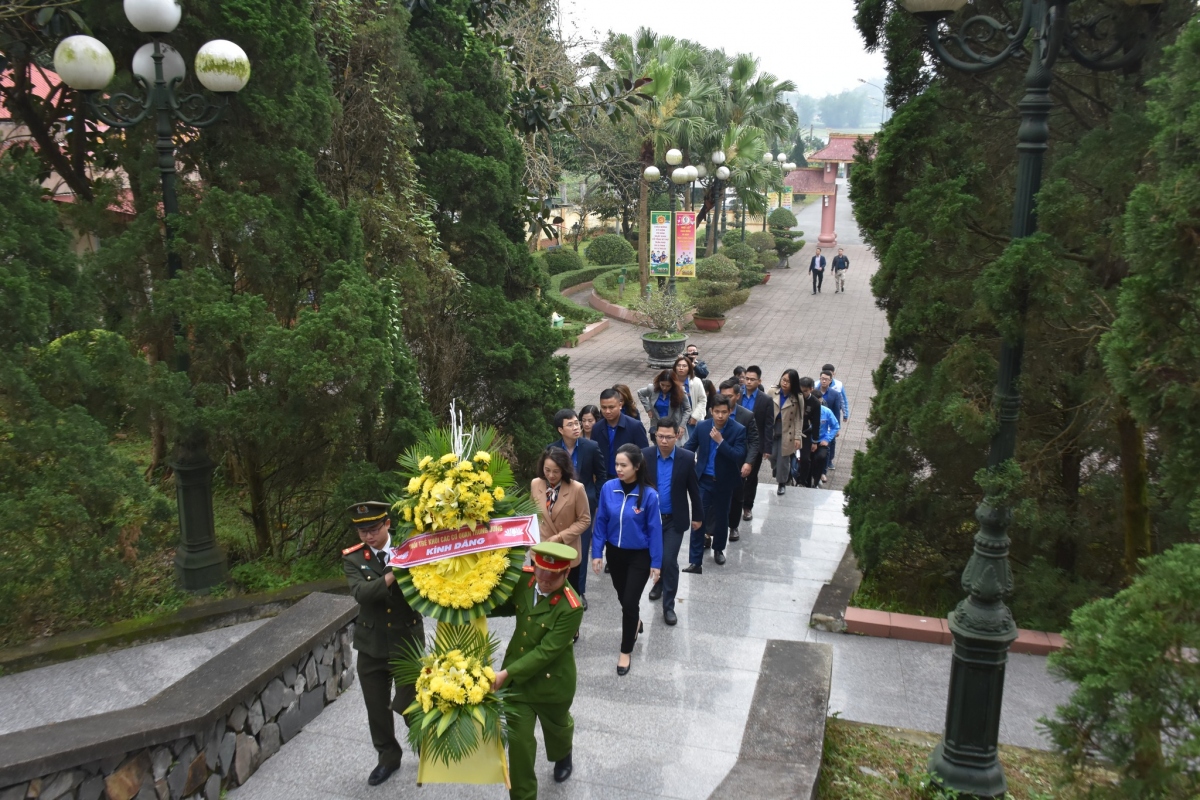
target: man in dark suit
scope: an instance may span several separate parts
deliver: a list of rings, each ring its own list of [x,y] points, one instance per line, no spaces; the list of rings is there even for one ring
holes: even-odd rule
[[[827,263],[825,258],[821,253],[821,249],[817,248],[810,262],[809,270],[812,274],[813,290],[814,295],[820,292],[824,273]]]
[[[640,421],[621,413],[623,399],[616,389],[610,388],[601,392],[600,399],[600,407],[602,418],[593,426],[591,438],[599,447],[608,476],[616,476],[615,455],[621,445],[631,443],[643,449],[649,446],[645,428]]]
[[[698,424],[692,437],[684,447],[697,453],[696,465],[704,514],[704,531],[692,530],[688,565],[682,572],[702,574],[703,541],[705,535],[711,536],[715,563],[722,566],[727,562],[724,553],[727,542],[729,505],[735,483],[741,480],[740,471],[746,456],[746,429],[732,418],[731,404],[726,396],[720,395],[714,400],[711,410],[712,417]]]
[[[739,403],[744,408],[752,412],[756,423],[759,446],[749,471],[742,470],[743,482],[742,521],[750,521],[753,517],[752,510],[756,499],[759,473],[763,458],[763,451],[773,439],[774,411],[774,401],[762,387],[760,366],[753,365],[746,368],[745,392]]]
[[[657,446],[643,449],[648,481],[658,490],[663,536],[663,554],[661,580],[655,583],[649,595],[651,602],[662,598],[664,621],[669,625],[677,624],[677,616],[674,609],[679,577],[678,555],[686,531],[701,529],[703,522],[703,513],[694,455],[691,451],[677,447],[677,433],[670,423],[660,420],[655,436]]]
[[[798,454],[799,460],[797,481],[800,486],[810,486],[813,455],[817,448],[816,437],[819,433],[822,403],[815,393],[813,378],[805,376],[800,379],[799,388],[804,400],[804,408],[801,426],[802,434],[802,445]]]
[[[555,417],[555,428],[560,434],[560,439],[549,446],[563,448],[571,459],[575,475],[575,480],[583,484],[588,501],[590,512],[594,520],[599,490],[608,479],[604,459],[596,442],[582,438],[582,426],[574,409],[567,408],[559,411]],[[580,596],[585,610],[587,609],[586,586],[588,557],[570,570],[568,580]],[[591,525],[581,535],[579,552],[590,554],[592,531]]]
[[[734,542],[740,539],[739,527],[742,519],[743,509],[745,479],[755,473],[755,463],[761,464],[763,450],[759,438],[759,428],[753,412],[740,404],[742,385],[735,377],[722,382],[718,388],[721,394],[729,399],[734,411],[734,419],[746,428],[746,459],[741,469],[742,481],[736,482],[731,500],[728,519],[729,531],[729,541]]]

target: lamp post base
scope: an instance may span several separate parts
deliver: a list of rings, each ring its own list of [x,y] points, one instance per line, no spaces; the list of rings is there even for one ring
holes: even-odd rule
[[[201,442],[180,448],[179,457],[171,463],[175,477],[181,539],[174,561],[177,580],[180,586],[187,591],[195,592],[207,590],[224,582],[227,575],[225,555],[216,543],[212,508],[212,476],[216,465],[208,456]]]

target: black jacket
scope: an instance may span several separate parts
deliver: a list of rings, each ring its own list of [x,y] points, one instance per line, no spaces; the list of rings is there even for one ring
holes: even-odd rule
[[[615,477],[615,451],[625,444],[630,442],[642,449],[649,446],[646,430],[640,421],[622,413],[615,430],[612,453],[609,452],[608,423],[603,417],[596,422],[592,430],[591,438],[599,447],[606,473],[611,472],[611,477]]]
[[[819,434],[822,403],[814,389],[804,401],[804,418],[802,424],[802,429],[804,436],[809,438],[810,442]]]
[[[583,484],[588,499],[590,511],[594,518],[599,490],[609,478],[605,462],[598,444],[590,439],[580,438],[576,443],[578,465],[576,469],[575,480]],[[565,450],[565,442],[561,439],[551,444]]]
[[[771,441],[773,433],[774,413],[774,401],[763,386],[760,386],[754,404],[753,413],[756,424],[759,447],[757,451],[759,456],[763,451],[762,443]],[[750,461],[749,455],[746,461]]]
[[[843,270],[849,268],[849,261],[847,257],[843,255],[833,257],[832,266],[834,270]]]
[[[755,414],[739,404],[735,411],[735,420],[747,429],[746,442],[746,458],[745,463],[752,464],[763,451],[759,436],[759,430]]]
[[[703,510],[696,471],[695,453],[677,445],[672,473],[672,484],[669,488],[672,511],[672,525],[678,533],[685,533],[690,530],[691,522],[703,522]],[[658,490],[661,497],[665,492],[657,486],[657,469],[658,447],[647,447],[642,450],[646,464],[648,482]],[[682,512],[689,507],[690,499],[690,515]]]

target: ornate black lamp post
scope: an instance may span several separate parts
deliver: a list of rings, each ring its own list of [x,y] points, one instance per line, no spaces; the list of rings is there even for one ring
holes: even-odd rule
[[[723,228],[724,220],[724,193],[725,183],[731,175],[730,167],[725,166],[726,156],[724,150],[718,149],[709,156],[715,169],[711,173],[701,164],[698,182],[707,189],[711,188],[713,192],[713,204],[711,208],[712,213],[708,222],[708,229],[713,232],[712,241],[713,241],[712,252],[705,252],[708,257],[716,253],[719,248],[720,235],[723,231],[717,229],[718,219]]]
[[[673,215],[677,207],[677,192],[682,185],[696,179],[698,173],[695,166],[677,166],[682,163],[683,155],[681,151],[671,147],[664,156],[667,164],[672,167],[669,178],[663,176],[657,166],[650,165],[643,171],[643,178],[651,188],[669,192],[671,201],[672,223],[673,227]],[[666,286],[667,294],[676,294],[675,274],[674,231],[672,226],[669,259],[669,275]]]
[[[1087,69],[1106,71],[1135,67],[1146,52],[1156,0],[1123,0],[1127,6],[1146,6],[1141,14],[1104,9],[1081,21],[1072,21],[1068,13],[1072,0],[1023,0],[1021,17],[1015,27],[982,14],[968,18],[954,34],[945,25],[945,19],[962,7],[967,0],[902,0],[907,9],[926,22],[928,39],[938,58],[951,67],[966,72],[987,72],[1014,57],[1028,59],[1018,138],[1019,163],[1012,226],[1013,240],[1033,235],[1037,226],[1035,199],[1040,186],[1043,157],[1049,137],[1050,88],[1055,62],[1064,52]],[[975,514],[980,524],[973,553],[963,573],[962,585],[969,594],[948,617],[954,640],[944,736],[929,760],[929,769],[943,786],[969,796],[996,797],[1004,795],[1007,783],[996,753],[1008,649],[1018,632],[1004,599],[1012,590],[1008,528],[1013,513],[1001,498],[986,494]],[[995,399],[999,424],[990,446],[988,468],[994,471],[1014,457],[1020,399],[1018,389],[1024,341],[1023,323],[1019,334],[1002,342]],[[1023,317],[1027,301],[1027,289],[1021,289],[1018,301]]]
[[[175,279],[182,266],[174,244],[178,204],[175,186],[176,174],[174,122],[193,128],[205,128],[220,119],[233,94],[242,89],[249,80],[250,63],[243,49],[227,40],[213,40],[200,47],[193,64],[199,81],[217,96],[213,102],[200,94],[178,95],[177,90],[187,71],[183,59],[175,49],[161,41],[161,35],[173,31],[181,19],[181,9],[175,0],[124,0],[124,10],[132,26],[152,36],[152,41],[138,50],[133,59],[133,76],[143,92],[140,97],[118,92],[105,99],[101,93],[113,77],[115,66],[111,53],[101,41],[82,35],[65,38],[55,50],[55,69],[67,84],[82,93],[87,108],[103,123],[114,128],[129,128],[153,117],[156,126],[158,159],[162,182],[165,242],[169,277]],[[213,520],[211,480],[215,465],[207,453],[204,431],[192,430],[179,434],[171,464],[175,474],[181,541],[175,557],[176,574],[184,589],[195,591],[209,588],[225,580],[225,557],[216,543]],[[177,347],[173,368],[186,373],[189,366],[186,346]],[[176,339],[183,334],[175,319]]]

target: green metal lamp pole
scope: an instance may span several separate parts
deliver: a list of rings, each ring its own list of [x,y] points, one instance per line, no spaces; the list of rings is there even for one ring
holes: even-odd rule
[[[1055,61],[1063,49],[1078,63],[1094,70],[1115,70],[1135,66],[1145,53],[1149,27],[1144,17],[1134,24],[1116,11],[1106,10],[1075,26],[1068,21],[1069,0],[1024,0],[1022,18],[1016,30],[988,16],[974,16],[962,24],[962,35],[945,32],[941,22],[967,0],[905,0],[905,6],[926,21],[928,38],[941,61],[965,72],[986,72],[1025,50],[1026,37],[1034,33],[1020,109],[1017,186],[1011,227],[1013,240],[1033,235],[1037,228],[1035,200],[1041,182],[1043,159],[1049,138],[1050,89]],[[1008,649],[1018,630],[1004,599],[1014,588],[1009,562],[1011,509],[1000,498],[987,493],[975,512],[980,528],[961,582],[968,595],[949,615],[948,623],[954,639],[944,736],[929,759],[929,770],[942,785],[969,797],[1001,797],[1008,788],[997,748]],[[1027,288],[1021,288],[1018,303],[1022,319],[1019,333],[1001,344],[995,400],[999,424],[990,446],[988,470],[996,471],[1015,456]],[[1125,33],[1123,40],[1092,50],[1089,43],[1096,43],[1095,32],[1106,27]],[[979,52],[990,41],[1005,45],[996,53]],[[963,56],[950,53],[949,44]]]
[[[87,106],[100,121],[113,128],[130,128],[153,116],[155,121],[157,154],[163,194],[164,236],[169,280],[177,278],[182,266],[175,244],[178,213],[174,127],[175,121],[200,130],[220,120],[232,97],[249,79],[249,60],[238,46],[221,39],[202,45],[195,62],[198,79],[217,96],[214,102],[198,94],[179,96],[176,91],[186,71],[181,55],[159,40],[158,34],[171,32],[179,20],[179,6],[172,0],[134,0],[125,4],[126,13],[134,27],[155,37],[134,58],[134,77],[144,93],[140,98],[120,92],[105,98],[100,91],[113,77],[113,59],[104,44],[90,37],[74,36],[59,44],[54,61],[65,81],[82,92]],[[170,464],[175,476],[181,540],[175,556],[176,577],[183,588],[192,592],[207,589],[225,581],[226,559],[215,538],[212,497],[212,475],[216,465],[207,453],[205,432],[197,427],[180,432]],[[177,347],[172,367],[185,374],[189,368],[188,351],[179,320],[172,319]],[[82,52],[92,59],[90,72],[80,66]]]

